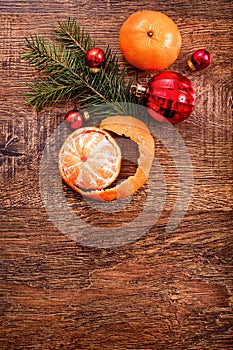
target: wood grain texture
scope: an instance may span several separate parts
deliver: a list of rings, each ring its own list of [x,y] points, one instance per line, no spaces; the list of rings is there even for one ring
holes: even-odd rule
[[[93,1],[61,0],[15,1],[0,1],[0,157],[1,223],[0,308],[1,312],[0,349],[49,349],[146,350],[210,350],[233,349],[232,277],[233,273],[232,205],[233,193],[232,84],[232,21],[233,5],[228,1],[221,0],[191,1],[130,1],[108,0],[99,2]],[[212,65],[206,70],[188,76],[196,87],[197,101],[193,114],[176,128],[186,145],[192,164],[194,180],[191,200],[186,214],[179,226],[171,233],[166,232],[166,226],[178,196],[179,184],[174,159],[160,140],[156,140],[156,156],[163,170],[167,187],[165,204],[161,214],[148,231],[129,244],[109,249],[90,247],[73,241],[65,235],[50,221],[41,198],[39,184],[40,161],[46,141],[63,120],[65,112],[73,106],[70,101],[36,113],[33,108],[25,106],[22,92],[26,90],[26,85],[36,74],[21,58],[25,37],[34,32],[49,38],[53,24],[70,16],[78,19],[100,46],[105,47],[109,44],[118,55],[120,64],[125,65],[130,76],[136,78],[136,71],[124,62],[118,48],[118,35],[120,27],[129,14],[141,9],[155,10],[164,12],[173,18],[180,28],[183,41],[180,55],[171,68],[185,75],[184,65],[193,51],[201,47],[208,49],[212,55]],[[145,186],[134,195],[125,210],[118,213],[102,213],[91,207],[64,185],[64,193],[73,212],[82,219],[83,225],[88,224],[106,229],[123,225],[135,218],[143,209],[143,203],[148,198],[152,212],[156,207],[158,199],[148,197],[151,192],[149,186]],[[144,83],[152,75],[140,72],[139,80]],[[150,177],[155,186],[159,185],[156,179],[157,173],[153,170]],[[61,208],[59,214],[61,218],[65,217],[65,209]],[[153,120],[147,120],[149,127],[154,128]],[[138,227],[139,234],[143,225]]]

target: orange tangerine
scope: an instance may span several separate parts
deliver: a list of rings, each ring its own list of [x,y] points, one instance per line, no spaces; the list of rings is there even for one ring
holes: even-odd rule
[[[84,128],[77,130],[68,137],[61,149],[59,155],[59,167],[63,180],[76,191],[87,197],[97,200],[111,201],[117,198],[124,198],[132,194],[142,186],[147,181],[154,157],[154,140],[148,128],[142,121],[130,116],[112,116],[103,120],[98,128]],[[137,143],[139,151],[138,166],[134,175],[129,177],[113,187],[108,187],[118,176],[121,164],[121,153],[115,140],[110,136],[109,132],[128,137],[132,140]],[[96,174],[98,168],[95,164],[95,158],[94,154],[101,163],[105,163],[105,167],[101,167],[101,182],[99,182],[99,175]],[[92,135],[87,143],[82,141],[87,131]],[[88,168],[84,165],[88,160],[91,153],[91,157]],[[107,137],[108,142],[103,141],[103,137]],[[109,152],[110,156],[106,156],[103,152]],[[78,141],[81,133],[81,143]],[[92,142],[93,137],[93,147],[89,147]],[[102,137],[94,135],[103,135]]]
[[[179,29],[173,20],[163,13],[154,11],[143,10],[134,13],[124,22],[120,30],[119,42],[120,48],[126,60],[132,65],[140,69],[151,71],[161,70],[171,65],[177,58],[179,54],[181,46],[181,37]]]
[[[121,163],[121,151],[118,145],[111,135],[103,130],[95,127],[85,127],[76,130],[67,138],[60,151],[59,160],[60,171],[63,179],[68,185],[73,186],[87,190],[100,190],[107,187],[116,179],[119,174]]]

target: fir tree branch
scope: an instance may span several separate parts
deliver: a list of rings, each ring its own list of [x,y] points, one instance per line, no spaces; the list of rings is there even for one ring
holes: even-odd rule
[[[54,30],[55,38],[57,40],[63,43],[64,45],[65,46],[71,50],[78,51],[82,50],[81,51],[85,54],[90,48],[95,46],[95,42],[92,41],[90,36],[89,34],[85,32],[84,28],[81,28],[74,19],[72,21],[69,17],[66,22],[58,22],[58,28]]]
[[[68,86],[64,84],[60,83],[53,79],[48,77],[47,79],[37,79],[31,84],[27,84],[31,91],[24,94],[28,99],[27,104],[31,104],[35,106],[37,111],[45,105],[50,106],[55,103],[60,101],[65,95],[67,99],[72,98],[73,88],[72,86]]]
[[[34,84],[30,84],[29,88],[34,92],[29,96],[33,97],[33,93],[37,92],[35,98],[30,99],[31,103],[34,104],[37,109],[42,107],[49,102],[48,101],[50,94],[50,87],[51,89],[51,95],[52,97],[55,90],[56,92],[58,85],[61,92],[60,96],[60,100],[67,96],[67,88],[77,90],[75,89],[83,87],[83,94],[85,88],[91,91],[90,93],[98,95],[101,102],[109,102],[95,87],[95,84],[90,82],[90,74],[87,67],[86,67],[83,59],[76,58],[74,54],[66,49],[65,47],[58,49],[55,45],[51,46],[49,41],[42,39],[37,36],[31,36],[31,40],[26,39],[26,44],[29,51],[22,57],[28,60],[28,63],[35,66],[38,70],[47,75],[51,82],[48,85],[45,78],[43,85],[41,78],[40,80],[35,80]],[[62,95],[62,85],[64,89],[64,94]],[[58,97],[53,102],[59,102]],[[55,88],[52,86],[55,84]],[[40,93],[40,88],[41,90],[41,96]],[[61,81],[63,85],[60,84]]]
[[[86,108],[94,104],[122,102],[135,102],[135,96],[131,94],[131,81],[125,87],[125,78],[126,72],[124,68],[121,72],[116,55],[112,55],[110,48],[108,46],[105,52],[105,64],[98,74],[91,74],[85,62],[85,53],[93,44],[89,35],[85,33],[75,21],[68,19],[66,23],[59,23],[59,27],[55,32],[55,39],[59,41],[56,44],[34,35],[25,41],[26,46],[23,58],[36,68],[45,76],[40,79],[36,79],[32,84],[28,85],[31,91],[25,95],[29,98],[29,103],[33,104],[37,110],[46,105],[50,105],[66,98],[71,99],[76,99],[79,104]]]

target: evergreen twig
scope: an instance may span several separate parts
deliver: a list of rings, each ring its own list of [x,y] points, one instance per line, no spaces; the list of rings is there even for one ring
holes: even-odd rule
[[[98,74],[91,74],[85,62],[85,55],[88,50],[95,45],[88,34],[73,20],[68,19],[66,23],[59,23],[58,27],[53,34],[55,39],[54,43],[34,35],[25,40],[25,50],[23,58],[42,73],[42,77],[27,85],[31,91],[26,94],[29,104],[33,104],[37,110],[45,106],[49,106],[64,99],[75,99],[80,104],[81,108],[85,108],[103,103],[113,103],[120,114],[118,102],[135,102],[135,96],[131,94],[131,82],[125,83],[126,77],[126,71],[120,69],[116,55],[113,55],[109,46],[105,51],[105,63]]]

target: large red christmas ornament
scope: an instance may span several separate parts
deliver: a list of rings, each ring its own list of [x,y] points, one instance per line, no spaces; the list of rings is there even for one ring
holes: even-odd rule
[[[145,97],[145,102],[148,109],[149,114],[155,119],[162,121],[168,121],[173,124],[179,123],[189,117],[194,108],[195,104],[195,91],[193,86],[189,79],[181,74],[175,72],[169,71],[164,71],[153,77],[148,83],[146,88]]]
[[[104,61],[105,57],[104,52],[99,48],[95,47],[88,50],[85,56],[87,65],[91,68],[88,69],[93,73],[96,73],[100,71],[100,68]]]
[[[69,128],[74,130],[82,127],[84,121],[86,121],[89,119],[89,115],[88,112],[84,111],[77,110],[73,109],[75,110],[71,110],[65,114],[65,122],[66,124]]]
[[[199,49],[192,54],[191,58],[188,62],[188,67],[193,71],[198,71],[202,70],[206,68],[210,65],[211,61],[211,57],[209,52],[207,50],[203,49]]]

